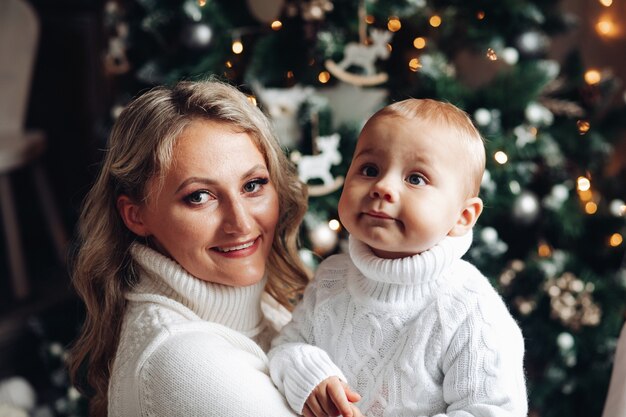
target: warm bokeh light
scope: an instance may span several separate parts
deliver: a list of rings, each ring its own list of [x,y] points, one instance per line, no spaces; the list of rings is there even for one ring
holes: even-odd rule
[[[487,51],[486,56],[489,60],[494,61],[495,61],[499,58],[498,57],[496,53],[493,48],[488,48]]]
[[[585,134],[589,131],[590,127],[590,125],[589,121],[585,120],[578,120],[576,124],[577,124],[578,131],[580,135],[584,135]]]
[[[598,84],[601,80],[601,76],[600,72],[596,69],[591,69],[586,71],[584,75],[584,79],[587,84],[592,85]]]
[[[506,153],[502,151],[498,151],[494,154],[494,158],[498,163],[503,165],[504,164],[508,161],[508,157]]]
[[[434,15],[430,17],[429,22],[432,27],[438,27],[441,25],[442,21],[441,17],[437,15]]]
[[[618,233],[614,233],[609,239],[609,245],[613,247],[616,247],[622,244],[623,243],[623,239],[622,235]]]
[[[409,61],[409,67],[411,71],[416,72],[422,67],[422,65],[419,60],[418,58],[414,58]]]
[[[577,189],[580,191],[585,191],[590,190],[591,187],[591,183],[589,179],[585,177],[582,176],[577,178]]]
[[[373,15],[368,15],[365,17],[365,21],[366,23],[371,25],[372,24],[375,22],[375,19]]]
[[[232,62],[229,60],[228,59],[225,63],[225,66],[228,68],[232,68],[233,66]]]
[[[599,35],[607,37],[614,37],[617,33],[617,27],[611,18],[606,16],[600,18],[597,22],[595,26],[596,31]]]
[[[592,201],[588,201],[585,205],[585,211],[586,213],[591,215],[596,213],[598,208],[596,203]]]
[[[204,7],[207,3],[207,0],[198,0],[197,2],[200,7]]]
[[[334,231],[339,231],[341,227],[341,225],[339,221],[335,219],[331,219],[328,223],[329,228]]]
[[[271,28],[276,31],[280,30],[282,27],[282,22],[278,20],[276,20],[271,23]]]
[[[413,42],[413,46],[417,49],[421,49],[425,48],[426,44],[426,39],[423,37],[416,37]]]
[[[589,201],[593,198],[593,194],[591,190],[587,189],[588,190],[580,191],[579,189],[578,193],[580,200],[584,202]]]
[[[237,54],[241,54],[243,52],[244,46],[243,48],[243,43],[239,40],[235,40],[237,41],[233,41],[232,45],[232,49],[233,53]]]
[[[323,84],[327,83],[330,79],[330,73],[327,71],[321,71],[318,76],[318,80]]]
[[[286,75],[288,79],[292,79],[294,78],[294,74],[293,71],[289,70]]]
[[[547,243],[543,242],[538,246],[538,254],[539,256],[544,258],[549,257],[552,255],[552,248]]]
[[[614,0],[599,0],[600,4],[606,7],[610,7],[612,5],[613,1]]]
[[[257,105],[257,101],[256,97],[252,95],[248,95],[247,98],[249,102],[256,106]]]
[[[485,16],[485,12],[481,10],[476,13],[476,18],[479,20],[483,20]]]
[[[387,24],[388,30],[392,32],[396,32],[400,30],[402,25],[398,17],[390,17]]]

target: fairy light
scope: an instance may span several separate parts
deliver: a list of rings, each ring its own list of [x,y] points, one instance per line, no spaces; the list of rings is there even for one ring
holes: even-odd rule
[[[576,123],[578,130],[579,134],[582,135],[586,134],[589,130],[590,129],[590,125],[589,121],[585,120],[578,120]]]
[[[579,197],[582,202],[586,202],[592,200],[593,196],[593,194],[591,190],[587,189],[588,190],[580,191],[579,189],[578,193]]]
[[[330,79],[330,73],[327,71],[321,71],[318,76],[318,80],[323,84],[327,83]]]
[[[225,66],[230,69],[231,68],[233,68],[233,65],[231,61],[229,60],[228,60],[225,62]]]
[[[247,98],[249,102],[255,106],[257,106],[257,101],[256,97],[252,95],[248,95]]]
[[[553,251],[550,245],[544,242],[541,242],[538,247],[537,250],[538,255],[543,258],[546,258],[551,256]]]
[[[276,20],[271,23],[271,28],[275,31],[277,31],[281,29],[283,25],[281,21],[280,20]]]
[[[438,27],[441,25],[442,21],[441,17],[437,15],[432,15],[429,20],[429,24],[433,27]]]
[[[287,79],[293,79],[294,77],[294,75],[293,71],[290,70],[286,72]]]
[[[612,5],[613,1],[614,0],[599,0],[600,4],[606,7],[610,7]]]
[[[423,37],[416,37],[413,42],[413,46],[417,49],[422,49],[426,47],[426,39]]]
[[[387,25],[388,29],[392,32],[396,32],[400,30],[402,25],[401,26],[401,22],[398,17],[394,16],[390,17],[389,17]]]
[[[584,208],[586,213],[591,215],[596,213],[598,208],[597,204],[596,203],[592,201],[588,201],[585,205]]]
[[[487,51],[486,56],[489,60],[494,61],[495,61],[499,58],[498,57],[496,53],[493,48],[488,48]]]
[[[198,0],[197,2],[200,7],[204,7],[207,3],[207,0]]]
[[[502,151],[498,151],[494,154],[494,158],[499,164],[503,165],[508,161],[508,157],[506,153]]]
[[[372,24],[375,22],[375,19],[373,15],[368,15],[365,17],[365,21],[366,23],[371,25]]]
[[[591,186],[591,182],[590,181],[587,177],[581,176],[577,178],[577,189],[580,191],[585,191],[590,190]]]
[[[622,235],[618,233],[615,233],[611,235],[609,239],[609,245],[613,247],[615,247],[619,246],[623,243],[623,239]]]
[[[602,16],[597,22],[595,26],[596,31],[599,35],[607,37],[614,37],[617,33],[617,26],[609,16]]]
[[[340,222],[339,221],[335,219],[331,219],[328,223],[328,227],[332,230],[336,232],[340,230],[341,226]]]
[[[596,69],[591,69],[587,71],[586,71],[584,75],[584,79],[586,83],[590,85],[594,85],[598,84],[601,80],[601,76],[600,72]]]
[[[414,72],[417,72],[422,66],[422,65],[418,58],[414,58],[409,61],[409,69]]]
[[[481,10],[476,13],[476,18],[479,20],[483,20],[485,17],[485,12]]]
[[[236,54],[240,54],[242,53],[244,48],[242,43],[241,40],[237,39],[238,40],[233,41],[232,46],[232,52]]]

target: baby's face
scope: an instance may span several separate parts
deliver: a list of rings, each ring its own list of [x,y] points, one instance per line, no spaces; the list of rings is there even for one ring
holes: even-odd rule
[[[347,174],[339,205],[339,215],[343,224],[351,234],[371,247],[377,256],[385,258],[397,258],[415,255],[431,248],[448,235],[459,221],[466,203],[467,164],[463,162],[465,147],[459,145],[449,130],[442,126],[393,116],[376,118],[367,124],[359,137],[352,162]]]

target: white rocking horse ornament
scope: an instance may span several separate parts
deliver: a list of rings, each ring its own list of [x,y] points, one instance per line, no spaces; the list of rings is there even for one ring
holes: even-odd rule
[[[377,59],[387,59],[390,54],[388,43],[394,34],[386,30],[372,29],[371,36],[372,43],[368,45],[354,42],[348,43],[344,51],[344,56],[341,62],[337,63],[331,60],[327,60],[325,64],[328,70],[340,80],[356,85],[363,86],[380,84],[386,81],[388,77],[386,73],[382,72],[377,74],[375,70],[375,63]],[[358,67],[363,70],[363,74],[358,74],[347,71],[351,67]]]
[[[332,166],[340,164],[342,160],[342,156],[338,149],[340,135],[336,133],[328,136],[321,136],[316,139],[316,144],[320,152],[315,155],[305,155],[303,156],[296,152],[292,153],[292,158],[298,165],[298,172],[300,180],[305,184],[312,179],[321,179],[323,184],[319,185],[309,185],[309,196],[319,196],[328,194],[337,190],[343,185],[344,178],[340,175],[335,179],[330,171]]]

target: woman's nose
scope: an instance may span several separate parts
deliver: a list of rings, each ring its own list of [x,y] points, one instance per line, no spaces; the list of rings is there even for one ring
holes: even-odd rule
[[[388,202],[395,202],[397,199],[397,191],[394,185],[392,180],[386,176],[380,178],[374,182],[370,190],[370,197],[377,199],[382,199]]]
[[[246,204],[238,199],[231,199],[224,204],[226,209],[224,213],[223,230],[229,234],[244,235],[250,233],[253,223],[251,214]]]

